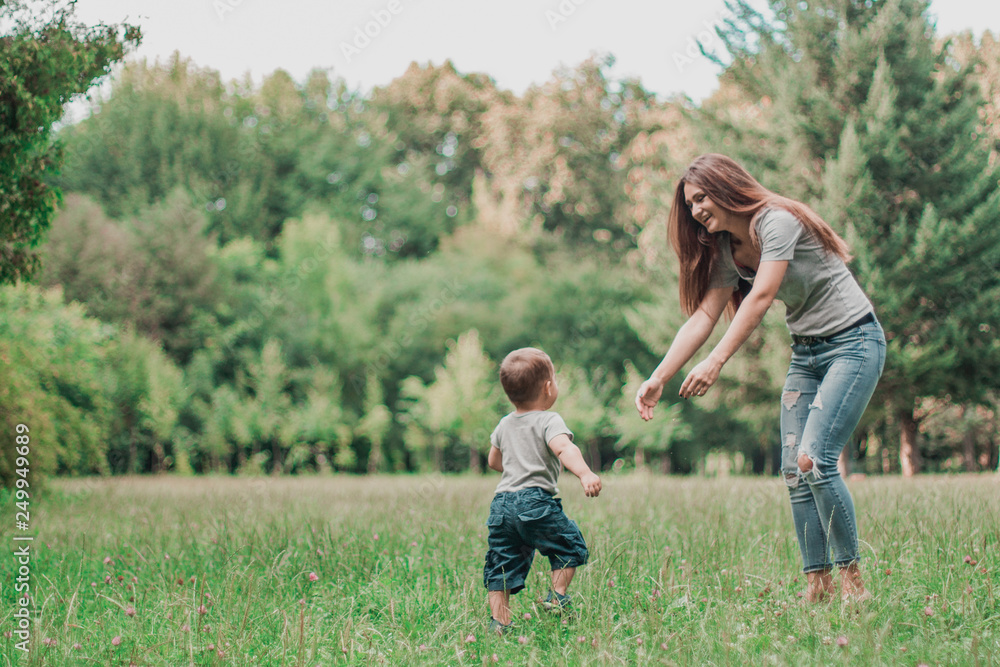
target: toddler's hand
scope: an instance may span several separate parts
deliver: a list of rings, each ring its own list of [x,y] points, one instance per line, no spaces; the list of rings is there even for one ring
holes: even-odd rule
[[[602,485],[599,476],[591,472],[581,477],[580,480],[582,486],[587,497],[597,497],[602,489]]]

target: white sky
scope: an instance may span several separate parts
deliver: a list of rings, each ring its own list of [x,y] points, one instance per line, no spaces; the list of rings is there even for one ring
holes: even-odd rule
[[[78,0],[76,17],[85,23],[137,21],[146,35],[135,56],[165,60],[175,49],[199,66],[219,70],[225,80],[251,73],[255,80],[281,67],[301,82],[312,67],[330,68],[353,88],[368,90],[402,74],[411,61],[439,64],[449,57],[460,72],[486,72],[502,87],[520,93],[533,83],[543,83],[559,65],[575,66],[594,51],[616,56],[615,77],[638,76],[646,88],[664,97],[681,91],[698,101],[714,91],[718,69],[695,51],[693,39],[727,14],[722,0],[668,2],[622,0]],[[995,0],[931,0],[931,13],[936,17],[939,35],[970,29],[978,36],[986,29],[1000,33],[1000,3]],[[362,49],[355,45],[356,34],[380,16],[384,24]],[[343,44],[358,50],[345,56]]]

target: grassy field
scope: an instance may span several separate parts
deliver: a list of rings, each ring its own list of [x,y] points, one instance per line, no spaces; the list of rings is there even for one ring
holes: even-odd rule
[[[797,596],[804,586],[784,486],[778,479],[721,478],[712,480],[608,475],[601,498],[586,500],[572,475],[561,478],[565,509],[582,526],[592,557],[573,584],[577,614],[564,620],[544,613],[535,601],[547,591],[548,562],[538,557],[526,590],[512,599],[518,629],[508,637],[489,636],[482,573],[486,539],[484,523],[496,477],[156,478],[56,481],[31,506],[32,549],[29,580],[35,603],[29,654],[15,649],[18,636],[0,636],[4,665],[402,665],[431,664],[576,665],[580,664],[785,665],[1000,665],[1000,478],[995,475],[851,480],[858,510],[866,576],[875,599],[861,606],[807,605]],[[6,555],[0,558],[3,631],[15,629],[14,499],[4,493]]]

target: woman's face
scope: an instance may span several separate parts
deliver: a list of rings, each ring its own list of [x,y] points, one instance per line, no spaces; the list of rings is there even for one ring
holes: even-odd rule
[[[734,232],[740,222],[738,218],[718,205],[698,186],[685,182],[684,187],[684,197],[693,217],[706,228],[708,232],[713,234],[723,231]]]

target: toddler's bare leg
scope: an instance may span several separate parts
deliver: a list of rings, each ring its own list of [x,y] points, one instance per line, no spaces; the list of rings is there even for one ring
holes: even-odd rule
[[[555,592],[561,595],[565,595],[569,585],[575,575],[576,567],[569,567],[552,571],[551,576],[552,587]]]
[[[493,619],[505,625],[511,624],[511,613],[509,605],[510,590],[501,590],[499,591],[488,591],[488,598],[489,605]]]

